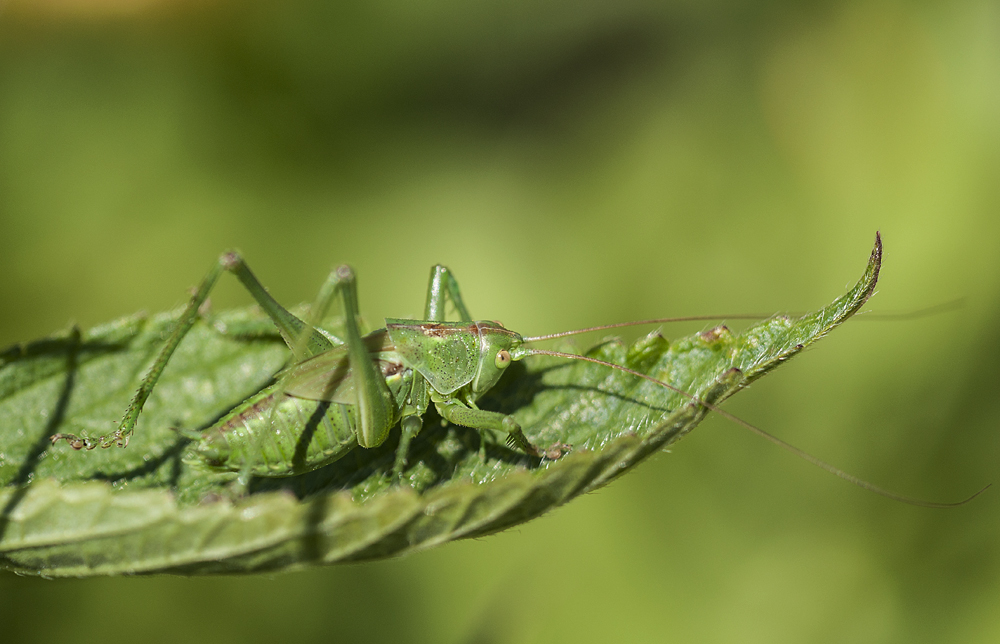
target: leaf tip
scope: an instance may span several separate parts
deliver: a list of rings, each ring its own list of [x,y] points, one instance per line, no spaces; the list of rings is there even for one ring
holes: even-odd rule
[[[873,284],[877,281],[881,265],[883,249],[883,245],[880,231],[876,230],[874,247],[872,251],[869,263],[874,267],[874,275],[872,280]]]
[[[875,290],[879,278],[883,254],[883,246],[880,231],[876,231],[875,241],[865,273],[859,282],[847,297],[855,302],[846,313],[843,319],[852,316],[871,297]]]

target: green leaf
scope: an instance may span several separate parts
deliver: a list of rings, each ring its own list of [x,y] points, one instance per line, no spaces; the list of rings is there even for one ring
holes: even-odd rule
[[[627,374],[585,362],[538,356],[512,366],[481,406],[514,414],[531,441],[543,446],[559,441],[575,446],[571,453],[557,461],[537,460],[489,441],[482,461],[478,431],[445,425],[431,412],[411,449],[408,485],[392,486],[391,471],[398,430],[380,448],[355,450],[336,463],[298,477],[253,480],[250,494],[233,501],[227,493],[232,475],[212,472],[200,463],[174,428],[202,429],[271,380],[288,356],[278,337],[252,309],[218,315],[212,322],[231,331],[225,335],[200,321],[178,349],[147,405],[129,448],[76,452],[62,444],[52,447],[47,437],[57,432],[104,434],[118,418],[179,312],[125,319],[81,333],[74,330],[0,352],[0,566],[13,571],[51,576],[76,576],[145,573],[207,574],[264,571],[388,557],[458,539],[486,535],[530,519],[606,483],[690,431],[706,415],[706,408],[675,392]],[[715,405],[802,350],[856,312],[873,292],[880,266],[881,243],[878,238],[864,277],[850,292],[818,312],[794,319],[777,315],[735,335],[723,326],[670,342],[654,332],[629,347],[614,339],[595,346],[586,355],[634,368]]]

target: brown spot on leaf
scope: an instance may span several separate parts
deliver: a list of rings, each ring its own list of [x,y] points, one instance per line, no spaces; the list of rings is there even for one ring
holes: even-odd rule
[[[719,341],[728,336],[732,335],[730,330],[724,325],[720,325],[699,334],[700,336],[706,343],[714,343]]]

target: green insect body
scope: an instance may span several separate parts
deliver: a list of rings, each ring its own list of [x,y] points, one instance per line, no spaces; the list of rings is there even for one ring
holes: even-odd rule
[[[359,444],[359,429],[353,379],[345,344],[302,361],[281,375],[284,380],[252,396],[199,436],[194,450],[213,468],[240,471],[249,464],[252,475],[277,476],[306,472],[339,459]],[[433,401],[443,416],[454,397],[466,405],[473,403],[494,386],[511,359],[496,359],[504,351],[517,350],[522,337],[493,322],[427,322],[412,320],[388,319],[386,327],[364,337],[371,360],[377,364],[392,395],[392,426],[399,422],[408,404],[423,413]],[[369,437],[369,448],[383,443],[385,436]],[[413,387],[422,377],[430,387]]]
[[[233,272],[271,318],[297,360],[277,376],[275,383],[248,398],[204,432],[182,432],[193,440],[192,453],[212,468],[265,476],[285,476],[305,472],[333,462],[356,447],[373,448],[385,442],[392,427],[400,424],[401,436],[393,473],[401,477],[410,440],[421,430],[424,412],[433,404],[442,418],[458,425],[506,433],[508,446],[536,457],[559,458],[569,447],[558,443],[541,450],[527,440],[513,417],[477,408],[475,402],[495,385],[509,364],[528,355],[521,336],[492,321],[473,321],[465,308],[456,282],[445,266],[432,268],[424,320],[386,319],[386,327],[362,337],[356,324],[357,300],[353,271],[344,265],[333,272],[321,290],[308,323],[297,318],[272,299],[237,254],[224,254],[195,294],[140,387],[116,432],[95,439],[66,434],[52,436],[53,442],[64,438],[75,448],[126,446],[145,402],[174,350],[199,316],[199,310],[223,270]],[[314,327],[338,293],[344,304],[346,340],[342,343]],[[461,321],[443,320],[448,299],[458,311]]]

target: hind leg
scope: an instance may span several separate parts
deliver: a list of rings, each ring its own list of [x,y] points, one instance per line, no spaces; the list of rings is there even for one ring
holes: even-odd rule
[[[258,281],[239,254],[235,252],[229,252],[222,255],[212,267],[188,302],[177,323],[153,364],[144,377],[115,432],[95,438],[70,434],[56,434],[49,438],[53,443],[64,439],[77,449],[109,448],[113,445],[123,447],[127,446],[144,405],[177,347],[190,330],[199,317],[199,310],[205,302],[223,272],[232,272],[268,315],[289,347],[294,348],[301,344],[300,350],[308,356],[328,350],[335,345],[314,328],[308,335],[302,334],[308,325],[279,304]]]

